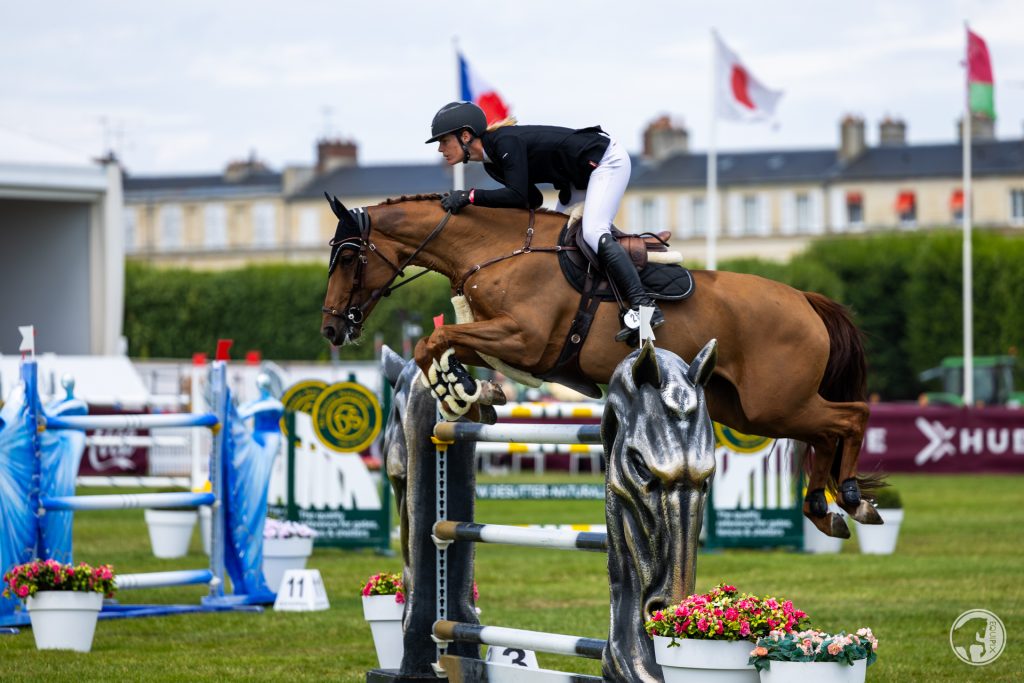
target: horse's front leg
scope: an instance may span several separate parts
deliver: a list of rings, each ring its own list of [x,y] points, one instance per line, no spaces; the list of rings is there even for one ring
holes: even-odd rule
[[[506,315],[489,320],[437,327],[430,336],[421,339],[416,345],[415,358],[423,373],[423,380],[439,399],[442,413],[449,421],[465,415],[473,419],[472,409],[475,404],[498,405],[505,403],[505,395],[498,385],[492,382],[479,382],[470,375],[463,363],[482,364],[479,354],[490,355],[520,366],[528,366],[539,361],[524,355],[524,350],[544,346],[528,338],[516,321]]]

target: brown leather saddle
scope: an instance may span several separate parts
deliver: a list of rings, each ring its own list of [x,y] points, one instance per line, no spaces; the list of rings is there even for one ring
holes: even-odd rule
[[[618,302],[621,313],[627,308],[611,283],[602,273],[597,257],[582,238],[581,221],[571,225],[567,224],[559,238],[559,264],[567,280],[581,295],[579,306],[560,354],[553,367],[538,378],[562,384],[593,398],[600,398],[602,394],[597,384],[583,377],[579,362],[579,357],[600,303],[614,300]],[[669,231],[628,236],[613,226],[612,233],[624,248],[637,268],[645,287],[653,298],[661,300],[684,300],[694,292],[694,281],[689,271],[681,265],[653,263],[649,262],[649,252],[669,252]]]

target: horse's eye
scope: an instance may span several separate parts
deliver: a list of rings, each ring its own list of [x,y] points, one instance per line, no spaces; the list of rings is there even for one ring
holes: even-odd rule
[[[344,265],[351,265],[356,259],[356,254],[354,250],[348,249],[343,249],[339,257],[340,262]]]

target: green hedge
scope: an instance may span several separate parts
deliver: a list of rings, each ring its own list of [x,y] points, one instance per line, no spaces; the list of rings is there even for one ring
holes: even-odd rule
[[[922,233],[893,233],[819,240],[787,264],[769,264],[761,261],[739,260],[722,263],[723,269],[767,275],[802,289],[818,290],[849,306],[865,336],[869,368],[869,390],[888,400],[914,400],[924,388],[917,378],[919,372],[939,364],[943,357],[962,355],[962,234],[955,229]],[[1024,332],[1024,311],[1018,302],[1024,301],[1024,241],[1018,237],[978,231],[973,236],[974,341],[975,355],[1003,354],[1020,347]],[[819,274],[817,268],[840,280],[838,288]]]
[[[321,311],[326,290],[326,268],[321,265],[269,265],[214,272],[155,268],[130,262],[126,270],[125,329],[131,356],[142,358],[189,358],[195,351],[213,353],[218,338],[234,339],[233,355],[237,358],[249,350],[259,349],[266,358],[294,360],[328,360],[331,346],[320,336]],[[369,318],[359,343],[338,349],[341,360],[372,360],[374,334],[381,333],[385,344],[401,349],[401,315],[421,315],[423,329],[429,329],[430,317],[443,312],[449,321],[453,319],[448,282],[441,275],[429,274],[380,302]]]
[[[917,380],[918,372],[937,365],[943,357],[962,353],[961,259],[962,237],[956,230],[841,237],[817,241],[787,264],[747,258],[722,262],[721,269],[759,274],[807,290],[821,292],[849,306],[865,336],[869,367],[869,390],[888,400],[913,399],[924,389]],[[321,265],[271,265],[216,272],[159,269],[131,263],[127,268],[125,329],[133,357],[188,358],[195,351],[213,352],[217,338],[234,338],[236,358],[251,349],[259,349],[265,357],[292,360],[329,359],[330,347],[320,335],[321,309],[325,292],[325,268]],[[1021,346],[1024,325],[1024,239],[981,231],[974,235],[975,354],[1002,354]],[[450,322],[453,318],[448,281],[440,275],[429,274],[380,303],[367,322],[360,344],[339,349],[340,359],[371,360],[375,335],[394,348],[401,349],[401,320],[410,318],[428,332],[432,317],[443,312]]]

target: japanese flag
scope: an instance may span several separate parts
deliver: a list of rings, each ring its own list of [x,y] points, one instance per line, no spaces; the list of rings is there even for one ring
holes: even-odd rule
[[[777,104],[782,95],[782,91],[769,89],[755,77],[744,65],[736,54],[714,33],[716,47],[716,90],[718,116],[723,119],[737,121],[754,121],[769,120],[773,118]]]

